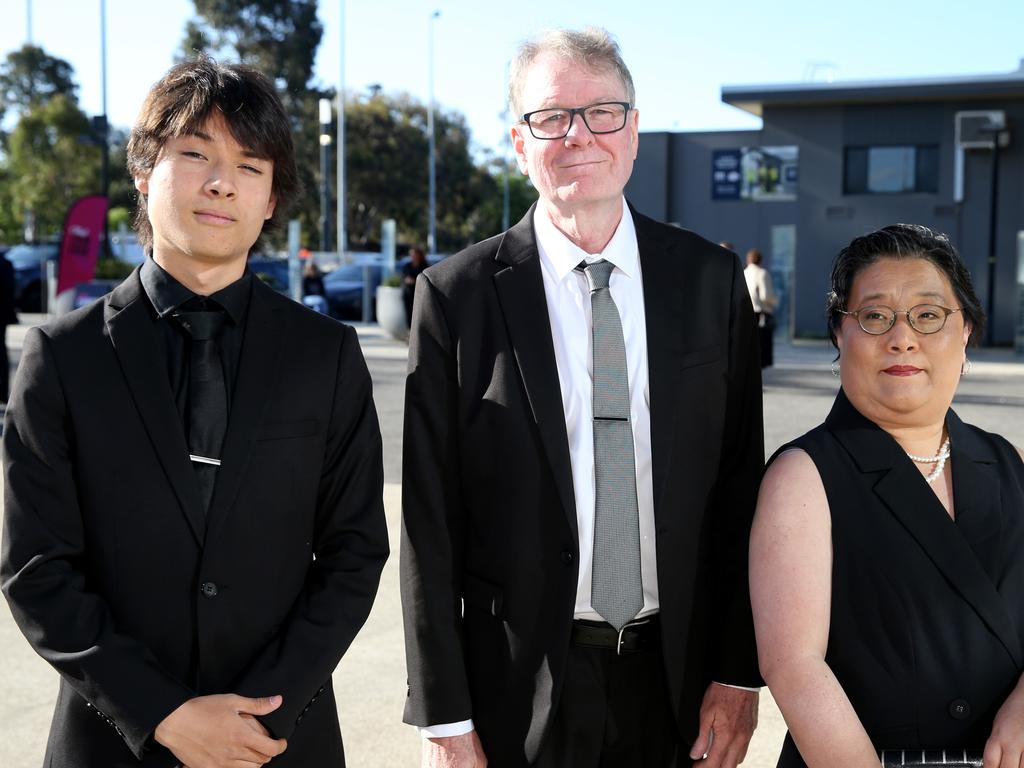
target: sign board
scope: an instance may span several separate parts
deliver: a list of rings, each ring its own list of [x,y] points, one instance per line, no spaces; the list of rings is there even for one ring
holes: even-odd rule
[[[712,200],[746,200],[761,202],[795,201],[797,197],[799,174],[799,148],[795,146],[767,146],[732,149],[712,150]]]

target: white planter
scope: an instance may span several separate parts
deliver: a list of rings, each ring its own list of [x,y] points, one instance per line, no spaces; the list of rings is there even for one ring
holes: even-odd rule
[[[403,291],[401,287],[385,286],[381,285],[376,288],[376,311],[378,324],[394,338],[404,341],[408,339],[408,328],[403,297]]]

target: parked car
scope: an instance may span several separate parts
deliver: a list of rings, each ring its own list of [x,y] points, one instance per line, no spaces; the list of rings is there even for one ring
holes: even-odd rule
[[[98,279],[78,284],[73,290],[72,309],[77,309],[87,305],[98,299],[103,297],[120,283],[116,280]]]
[[[13,267],[15,279],[15,306],[20,312],[40,312],[42,304],[44,265],[46,261],[57,261],[59,254],[59,244],[55,243],[18,244],[9,250],[6,255]]]
[[[248,261],[248,267],[255,275],[277,291],[287,295],[289,291],[289,265],[287,259],[256,254],[251,256]]]
[[[364,282],[369,282],[371,302],[371,318],[375,316],[375,295],[377,286],[381,283],[383,272],[383,265],[379,263],[357,263],[340,267],[324,275],[323,281],[329,312],[335,318],[358,320],[362,319]]]
[[[376,319],[376,290],[383,280],[384,274],[384,265],[379,254],[363,254],[358,262],[341,267],[326,274],[323,279],[330,314],[336,318],[358,320],[362,320],[362,305],[364,285],[364,265],[368,273],[371,302],[371,319]],[[400,275],[410,260],[407,256],[396,261],[395,272]],[[427,258],[431,265],[441,260],[444,256],[433,256]]]

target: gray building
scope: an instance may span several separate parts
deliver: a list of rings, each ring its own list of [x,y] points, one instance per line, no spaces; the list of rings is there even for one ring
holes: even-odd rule
[[[920,80],[723,87],[722,101],[763,118],[761,131],[644,133],[627,197],[645,214],[692,229],[715,241],[730,240],[741,254],[749,247],[760,247],[785,299],[778,313],[779,330],[797,337],[825,337],[823,306],[829,268],[838,250],[856,236],[894,222],[921,223],[948,234],[967,262],[991,326],[988,344],[1011,345],[1023,316],[1018,260],[1024,225],[1024,134],[1012,129],[1024,125],[1024,61],[1021,70],[1009,74]]]

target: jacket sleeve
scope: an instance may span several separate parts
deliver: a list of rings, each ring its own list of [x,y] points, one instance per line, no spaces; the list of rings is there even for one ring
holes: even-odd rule
[[[445,316],[445,298],[426,274],[419,276],[410,338],[409,365],[406,387],[403,459],[403,514],[400,569],[409,689],[403,721],[420,726],[466,721],[473,716],[463,653],[460,597],[464,552],[465,515],[459,475],[457,353]]]
[[[718,616],[710,647],[714,650],[713,679],[718,682],[749,687],[763,686],[758,667],[748,582],[748,551],[750,531],[764,464],[762,386],[756,328],[742,269],[736,258],[731,289],[726,413],[721,458],[715,485],[712,513],[714,517],[714,590]]]
[[[164,670],[146,646],[120,631],[104,598],[92,590],[87,568],[89,535],[79,508],[74,455],[78,443],[67,410],[64,387],[51,340],[37,327],[28,332],[3,431],[5,486],[3,549],[0,558],[0,582],[17,624],[32,646],[126,743],[136,757],[141,759],[150,735],[166,716],[195,694],[191,689]]]
[[[250,698],[283,694],[283,702],[277,710],[259,718],[275,737],[288,739],[306,712],[315,703],[340,660],[369,615],[389,548],[383,501],[382,440],[372,394],[371,380],[354,328],[339,326],[344,329],[318,497],[313,560],[303,588],[287,619],[267,646],[252,660],[231,691]]]

